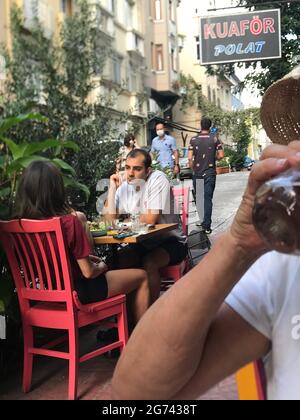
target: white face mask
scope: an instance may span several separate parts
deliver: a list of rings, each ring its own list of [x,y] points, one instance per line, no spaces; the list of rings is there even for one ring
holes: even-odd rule
[[[165,134],[164,130],[159,130],[158,129],[157,134],[159,137],[163,137]]]

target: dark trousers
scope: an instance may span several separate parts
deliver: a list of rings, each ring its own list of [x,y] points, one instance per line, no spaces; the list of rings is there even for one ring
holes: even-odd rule
[[[206,230],[211,228],[212,220],[213,198],[214,193],[216,184],[216,175],[202,176],[193,175],[193,184],[195,193],[195,197],[197,197],[197,180],[204,180],[204,211],[203,226]]]

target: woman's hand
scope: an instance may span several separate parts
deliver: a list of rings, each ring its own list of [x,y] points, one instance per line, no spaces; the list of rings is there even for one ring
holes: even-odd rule
[[[230,232],[236,243],[243,251],[253,253],[253,255],[260,255],[268,251],[268,249],[254,228],[252,220],[252,215],[256,192],[262,184],[277,175],[292,167],[300,168],[300,141],[292,143],[288,146],[273,145],[267,148],[263,153],[260,161],[253,166],[250,175],[246,191],[241,204],[231,227]]]
[[[99,257],[94,255],[90,255],[89,257],[91,261],[97,264],[98,263],[102,262],[102,259]]]

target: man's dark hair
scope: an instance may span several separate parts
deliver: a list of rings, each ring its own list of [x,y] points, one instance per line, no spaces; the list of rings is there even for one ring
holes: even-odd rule
[[[163,125],[164,129],[166,126],[164,122],[158,122],[155,124],[155,128],[159,125]]]
[[[147,169],[151,167],[152,163],[152,159],[150,154],[146,151],[142,149],[134,149],[128,154],[127,159],[131,158],[135,158],[139,156],[143,156],[144,158],[144,162],[146,170]]]
[[[202,130],[206,130],[206,131],[210,130],[210,129],[212,125],[212,121],[208,118],[205,117],[201,119],[201,128]]]
[[[71,209],[67,201],[62,175],[58,168],[50,162],[44,161],[35,161],[29,165],[22,175],[16,197],[15,218],[40,219],[45,219],[57,216],[60,216],[71,213]]]

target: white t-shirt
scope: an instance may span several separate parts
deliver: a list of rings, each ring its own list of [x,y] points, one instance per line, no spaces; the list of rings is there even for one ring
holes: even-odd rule
[[[226,299],[226,303],[236,311],[241,317],[272,342],[272,349],[264,360],[268,384],[267,388],[269,400],[300,400],[300,257],[287,255],[271,252],[262,257],[252,266]]]
[[[179,223],[179,228],[144,242],[143,245],[153,248],[164,241],[170,238],[174,238],[180,242],[186,242],[186,237],[184,236],[180,227],[180,219],[171,189],[169,180],[163,172],[159,171],[153,171],[146,181],[142,180],[137,181],[134,185],[130,184],[126,181],[120,186],[116,192],[115,201],[116,207],[120,214],[145,214],[150,210],[157,211],[161,211],[158,221],[159,224]]]

